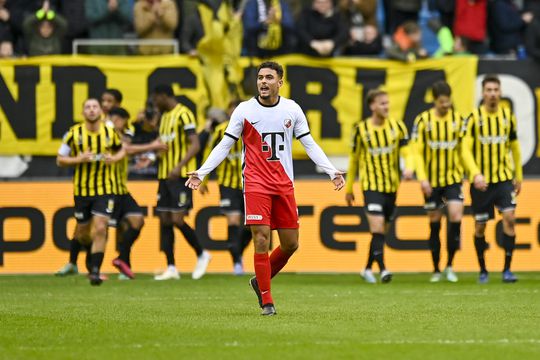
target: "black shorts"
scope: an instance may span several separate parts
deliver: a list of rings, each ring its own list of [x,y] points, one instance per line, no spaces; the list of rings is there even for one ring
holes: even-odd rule
[[[434,188],[430,197],[425,198],[425,202],[424,209],[430,211],[431,211],[443,208],[448,202],[459,202],[463,203],[464,199],[461,182],[447,186],[443,187],[438,187]]]
[[[512,181],[506,181],[502,182],[489,184],[487,190],[484,192],[478,190],[471,186],[471,191],[472,205],[475,221],[479,223],[484,223],[494,218],[494,207],[498,208],[499,212],[504,212],[514,210],[516,207],[516,197]]]
[[[122,195],[115,195],[115,206],[112,218],[109,222],[109,225],[114,227],[119,223],[126,217],[134,215],[138,215],[142,216],[144,215],[142,210],[130,193]]]
[[[187,178],[182,178],[175,180],[171,180],[163,179],[159,180],[157,207],[156,210],[159,211],[171,212],[188,211],[193,208],[192,195],[192,190],[185,185]]]
[[[74,196],[75,209],[74,213],[77,223],[82,224],[88,223],[91,219],[93,215],[112,217],[115,206],[114,195],[100,195],[96,196]]]
[[[373,215],[380,215],[384,216],[386,222],[390,222],[394,219],[396,206],[396,193],[385,193],[373,191],[364,191],[364,207],[367,213]]]
[[[219,185],[220,193],[220,202],[221,212],[224,214],[232,214],[237,213],[244,214],[244,198],[242,190],[232,188]]]

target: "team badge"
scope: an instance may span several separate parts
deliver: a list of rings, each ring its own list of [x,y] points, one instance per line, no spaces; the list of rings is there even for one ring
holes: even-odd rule
[[[285,119],[284,122],[285,129],[286,127],[287,129],[291,127],[292,125],[292,120],[290,119]]]
[[[106,213],[113,213],[114,209],[114,199],[109,199],[107,204]]]

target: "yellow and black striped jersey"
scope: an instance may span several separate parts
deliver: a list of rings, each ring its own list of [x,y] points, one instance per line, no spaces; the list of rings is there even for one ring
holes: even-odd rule
[[[459,113],[451,109],[443,118],[437,116],[435,109],[432,108],[418,115],[415,120],[412,135],[412,149],[415,155],[415,167],[417,179],[421,181],[428,179],[432,187],[445,187],[462,181],[463,175],[463,168],[461,162],[460,146],[463,133],[463,120]]]
[[[407,160],[407,168],[412,169],[411,157],[407,151],[409,138],[407,128],[403,122],[392,119],[386,119],[382,125],[376,127],[369,118],[355,124],[353,131],[353,141],[351,150],[346,192],[351,193],[354,180],[359,171],[360,181],[363,191],[375,191],[385,193],[395,193],[398,188],[401,176],[400,165],[400,155]]]
[[[196,120],[192,112],[186,107],[178,103],[172,110],[162,114],[159,130],[159,134],[162,142],[168,145],[168,151],[162,154],[159,160],[158,175],[158,179],[166,179],[168,175],[186,155],[190,145],[189,140],[189,135],[195,133],[196,125]],[[180,177],[184,178],[188,177],[187,172],[196,171],[196,158],[194,155],[181,170]]]
[[[129,193],[127,186],[129,166],[129,157],[127,156],[115,164],[115,173],[117,180],[118,188],[116,194],[120,195],[124,195]],[[134,134],[133,130],[130,128],[126,128],[122,136],[122,141],[126,141],[130,142]]]
[[[242,189],[242,141],[240,138],[232,147],[228,155],[222,163],[216,169],[217,178],[219,185],[235,189]],[[211,151],[223,138],[229,122],[228,121],[218,125],[215,129],[205,151],[205,159],[208,157]]]
[[[89,196],[117,194],[118,188],[117,179],[115,175],[115,164],[107,164],[103,161],[105,154],[112,154],[119,150],[122,146],[121,141],[114,129],[101,122],[98,132],[92,132],[87,129],[85,123],[77,124],[71,127],[64,137],[63,144],[69,146],[70,150],[70,155],[75,157],[82,153],[89,151],[95,154],[95,161],[75,165],[74,182],[74,196]]]
[[[517,135],[516,118],[509,108],[500,106],[495,113],[489,113],[483,105],[471,112],[465,123],[465,132],[463,140],[462,156],[464,165],[469,173],[469,177],[472,181],[476,175],[482,173],[487,183],[496,183],[514,179],[521,180],[522,176],[521,155]]]

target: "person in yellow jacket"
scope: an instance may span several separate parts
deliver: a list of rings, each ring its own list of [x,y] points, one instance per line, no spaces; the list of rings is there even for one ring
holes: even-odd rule
[[[432,87],[434,106],[430,109],[419,114],[415,120],[412,135],[412,142],[414,151],[416,176],[421,185],[421,189],[425,199],[424,207],[428,214],[430,225],[429,247],[431,251],[434,268],[430,281],[437,282],[441,280],[442,276],[439,268],[441,244],[440,239],[441,220],[443,213],[442,209],[446,206],[448,211],[448,230],[447,245],[448,257],[445,271],[446,279],[451,282],[457,282],[458,278],[452,267],[454,256],[460,247],[461,229],[461,222],[464,210],[462,186],[463,170],[461,163],[460,146],[462,136],[463,120],[459,113],[452,108],[451,87],[444,81],[437,81]]]
[[[485,232],[487,220],[494,218],[494,207],[497,207],[503,218],[503,237],[502,241],[505,252],[505,258],[502,281],[507,283],[516,282],[517,278],[510,270],[513,252],[515,245],[515,219],[516,197],[520,193],[522,180],[522,171],[520,147],[517,132],[516,118],[510,108],[501,104],[501,82],[497,75],[486,75],[482,81],[482,93],[483,103],[469,115],[466,124],[462,147],[463,164],[468,172],[471,185],[471,192],[472,204],[475,221],[475,230],[474,241],[480,268],[479,283],[487,283],[489,279],[484,257],[484,253],[489,246],[485,239]]]
[[[175,31],[178,25],[178,10],[175,1],[171,0],[138,0],[134,6],[134,27],[139,39],[173,39]],[[140,54],[146,55],[172,54],[172,46],[144,45],[140,45],[139,50]]]

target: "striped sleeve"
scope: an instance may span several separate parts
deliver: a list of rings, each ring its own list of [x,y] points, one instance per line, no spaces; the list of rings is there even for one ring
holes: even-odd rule
[[[356,178],[358,174],[359,161],[360,145],[360,127],[358,122],[354,127],[351,142],[351,149],[350,153],[349,164],[346,177],[346,193],[353,193],[353,185]]]
[[[405,146],[408,144],[409,140],[409,136],[408,131],[406,126],[402,120],[398,120],[397,123],[399,129],[400,135],[399,137],[400,139],[399,143],[400,147]]]
[[[196,128],[196,120],[193,114],[190,110],[186,108],[180,113],[179,118],[180,125],[187,134],[192,133],[190,132],[195,132]]]
[[[412,139],[412,153],[415,158],[415,168],[416,176],[419,181],[422,181],[427,179],[425,168],[424,151],[425,144],[423,135],[425,128],[424,118],[421,113],[415,120],[413,128]]]
[[[509,140],[512,141],[516,140],[518,139],[517,134],[517,123],[515,115],[510,111],[508,109],[508,111],[510,114],[509,119],[510,117],[510,123]]]

